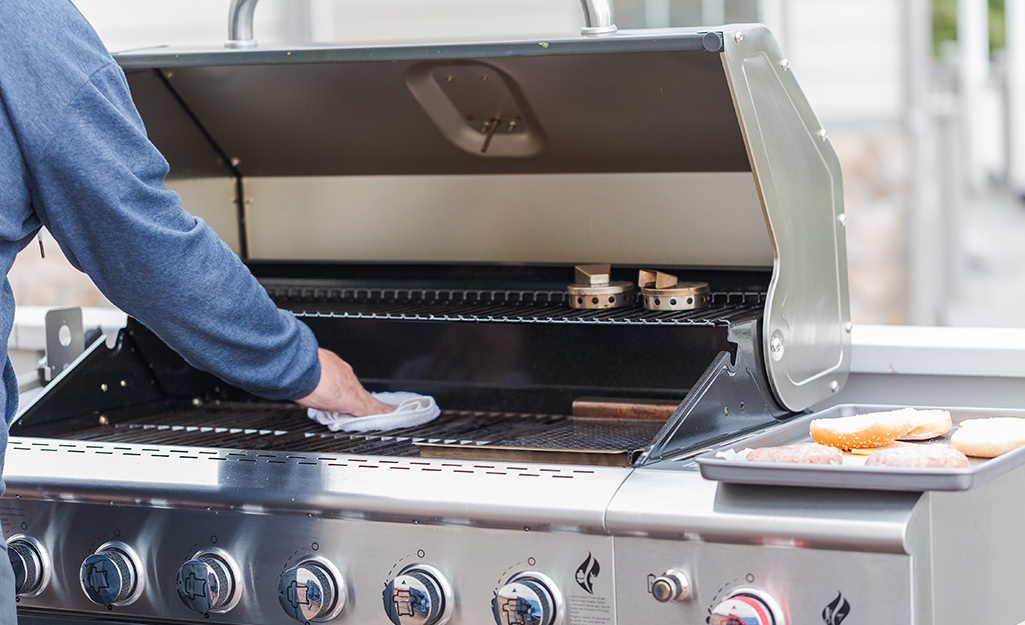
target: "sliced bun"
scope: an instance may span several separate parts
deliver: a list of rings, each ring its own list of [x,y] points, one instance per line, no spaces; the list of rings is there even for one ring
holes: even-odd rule
[[[945,410],[928,409],[924,410],[916,409],[906,409],[912,412],[912,416],[918,425],[913,430],[902,436],[897,440],[910,441],[926,440],[946,435],[952,428],[952,420],[949,412]]]
[[[949,445],[943,444],[921,444],[923,445],[906,446],[878,451],[871,454],[865,462],[865,466],[878,466],[924,468],[968,468],[970,464],[965,454]]]
[[[995,417],[965,420],[961,422],[957,431],[951,436],[951,442],[954,447],[969,456],[988,458],[992,458],[1025,445],[1025,418],[1011,417]]]
[[[816,464],[829,464],[840,465],[844,459],[841,451],[835,448],[814,443],[800,443],[785,446],[757,448],[750,451],[745,458],[749,461],[760,462],[805,463]]]
[[[812,420],[810,426],[810,434],[817,443],[847,450],[885,445],[914,430],[920,424],[912,418],[913,411],[908,408],[893,411],[873,413],[855,416]]]

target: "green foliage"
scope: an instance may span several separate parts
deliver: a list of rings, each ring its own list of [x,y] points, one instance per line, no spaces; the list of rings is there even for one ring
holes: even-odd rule
[[[941,42],[957,40],[957,0],[932,0],[933,10],[933,38],[934,54],[939,54]],[[988,0],[990,41],[990,50],[1004,49],[1005,45],[1005,35],[1004,0]]]

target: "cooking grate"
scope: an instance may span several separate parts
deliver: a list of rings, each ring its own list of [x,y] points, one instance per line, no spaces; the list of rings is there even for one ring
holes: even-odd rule
[[[277,304],[301,316],[344,318],[446,321],[557,323],[610,323],[725,325],[750,318],[764,307],[765,292],[712,292],[710,305],[703,309],[687,311],[651,311],[639,307],[597,310],[582,310],[569,308],[566,291],[392,289],[370,288],[333,288],[309,286],[282,286],[268,285],[268,292]]]
[[[417,443],[433,443],[474,447],[491,445],[545,448],[613,450],[632,451],[646,447],[661,428],[661,422],[648,422],[577,419],[568,416],[457,411],[445,411],[433,422],[415,427],[382,432],[360,433],[331,432],[308,418],[303,408],[278,404],[219,404],[132,418],[120,422],[65,434],[65,439],[140,444],[299,452],[328,452],[392,456],[418,456]]]

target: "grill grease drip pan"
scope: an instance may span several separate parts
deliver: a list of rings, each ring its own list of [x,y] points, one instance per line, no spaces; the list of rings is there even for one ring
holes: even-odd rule
[[[378,432],[358,433],[332,432],[308,418],[303,408],[279,404],[238,404],[212,405],[119,420],[113,412],[110,416],[111,424],[64,434],[65,439],[123,443],[293,452],[340,452],[373,455],[407,457],[420,455],[419,443],[478,449],[486,447],[507,448],[527,448],[553,451],[551,461],[571,463],[574,452],[619,452],[627,458],[650,443],[661,428],[663,423],[596,419],[577,419],[569,416],[458,411],[445,411],[434,421],[417,427]]]

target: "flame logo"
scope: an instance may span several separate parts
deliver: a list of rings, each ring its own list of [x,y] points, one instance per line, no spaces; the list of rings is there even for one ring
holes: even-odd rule
[[[825,607],[822,613],[823,620],[826,625],[840,625],[844,619],[848,616],[851,608],[849,603],[842,595],[839,591],[837,597]]]
[[[575,580],[581,588],[590,594],[593,594],[593,581],[599,574],[600,570],[600,566],[597,560],[589,552],[588,556],[576,571]]]

